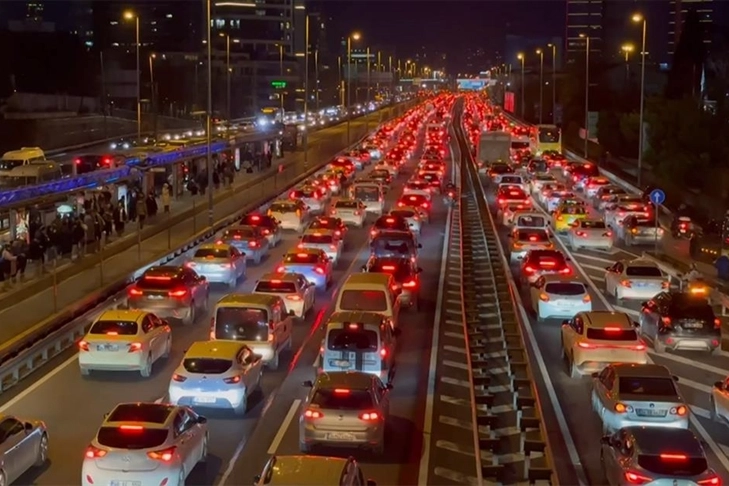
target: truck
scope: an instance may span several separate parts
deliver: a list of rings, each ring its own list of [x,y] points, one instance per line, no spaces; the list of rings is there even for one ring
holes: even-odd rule
[[[486,170],[491,163],[500,162],[508,163],[510,159],[511,139],[511,133],[500,131],[486,131],[481,134],[478,146],[477,157],[477,163],[480,170]]]

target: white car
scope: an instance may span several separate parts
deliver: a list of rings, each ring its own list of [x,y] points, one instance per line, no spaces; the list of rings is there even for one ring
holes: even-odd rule
[[[622,312],[601,311],[579,312],[572,319],[564,321],[561,327],[561,336],[562,354],[567,366],[567,373],[574,379],[586,374],[598,373],[611,363],[621,363],[644,364],[648,362],[647,348],[644,342],[639,338],[635,325],[628,315]]]
[[[530,182],[531,187],[531,191],[534,195],[540,193],[544,186],[548,184],[554,184],[558,182],[554,176],[550,174],[542,173],[534,175]]]
[[[185,353],[182,361],[173,374],[168,387],[169,404],[193,406],[220,409],[233,410],[237,416],[247,413],[249,397],[260,390],[263,363],[260,355],[255,354],[249,347],[242,343],[234,341],[199,341],[193,343]]]
[[[293,311],[294,315],[299,318],[304,318],[310,310],[314,307],[315,301],[316,288],[314,284],[309,282],[303,275],[295,273],[269,273],[262,276],[257,282],[253,293],[280,296],[283,300],[286,307],[286,313]]]
[[[190,260],[185,264],[188,268],[192,268],[197,274],[204,277],[211,283],[222,283],[227,285],[231,288],[235,288],[239,280],[247,275],[247,263],[246,255],[231,244],[221,243],[210,243],[201,245],[195,252]]]
[[[542,190],[537,193],[536,196],[537,201],[543,206],[546,206],[549,196],[555,191],[566,191],[567,187],[561,183],[551,183],[543,185]]]
[[[297,247],[300,249],[321,249],[331,260],[333,265],[336,265],[340,258],[343,246],[343,239],[339,236],[337,236],[334,230],[320,228],[307,230],[301,238],[300,242]]]
[[[396,178],[399,174],[399,168],[398,164],[393,161],[383,160],[375,164],[375,169],[387,170],[392,178]]]
[[[617,302],[624,300],[649,300],[661,292],[669,288],[669,277],[665,276],[657,265],[651,261],[638,258],[631,261],[624,260],[617,262],[611,266],[606,268],[605,279],[606,293],[614,297]]]
[[[729,376],[722,381],[715,382],[711,392],[711,407],[709,411],[713,421],[729,426]]]
[[[344,224],[354,226],[359,228],[363,227],[366,217],[366,205],[357,199],[342,198],[335,201],[329,214],[333,217],[339,218]]]
[[[167,322],[148,312],[137,310],[107,310],[99,316],[79,344],[78,359],[81,375],[89,375],[92,370],[107,371],[139,371],[143,377],[151,376],[153,365],[159,359],[168,357],[171,350],[171,329]]]
[[[504,174],[501,178],[498,186],[505,185],[517,186],[525,192],[529,192],[529,184],[524,176],[516,174]]]
[[[564,318],[571,317],[581,312],[592,312],[592,302],[587,285],[576,277],[572,275],[543,275],[530,288],[530,294],[532,306],[539,323],[548,318]]]
[[[503,209],[499,208],[498,214],[501,218],[501,224],[507,227],[512,226],[517,215],[522,213],[526,214],[528,213],[530,214],[534,212],[530,205],[519,203],[508,203]]]
[[[204,463],[207,459],[209,442],[207,420],[188,407],[159,403],[134,402],[118,404],[104,419],[95,437],[85,451],[81,474],[81,486],[120,485],[152,485],[183,486],[187,478],[198,463]]]
[[[584,191],[585,196],[590,199],[594,198],[598,192],[601,188],[609,186],[611,183],[611,181],[605,177],[599,176],[591,177],[585,182]]]
[[[308,208],[301,200],[284,199],[286,200],[276,200],[268,207],[267,215],[272,217],[278,220],[280,228],[284,229],[293,230],[300,233],[306,228],[309,218]]]
[[[432,192],[429,183],[422,181],[410,181],[405,184],[402,194],[403,196],[412,195],[421,195],[425,197],[429,200],[432,198]]]
[[[405,206],[390,211],[389,214],[396,217],[401,217],[407,221],[410,231],[417,235],[420,235],[422,230],[422,225],[424,222],[419,209],[415,207],[409,207]]]
[[[627,195],[625,196],[618,196],[615,202],[605,207],[604,212],[604,218],[606,225],[617,231],[625,218],[631,215],[642,217],[648,216],[648,212],[644,200],[639,196]]]
[[[575,199],[577,196],[573,191],[563,190],[561,191],[552,191],[549,196],[545,198],[545,209],[550,213],[556,211],[560,206],[562,201],[566,200]]]
[[[308,185],[292,189],[289,194],[289,199],[297,199],[303,202],[308,207],[308,211],[312,214],[320,214],[324,209],[326,202],[326,196],[324,192],[314,186]]]
[[[613,233],[606,225],[604,221],[600,219],[593,219],[589,218],[576,220],[574,224],[568,232],[568,241],[570,248],[574,251],[584,248],[593,249],[599,249],[607,251],[611,250],[613,246]]]

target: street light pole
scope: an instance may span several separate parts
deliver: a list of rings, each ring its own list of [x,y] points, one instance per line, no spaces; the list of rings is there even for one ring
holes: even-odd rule
[[[520,112],[521,110],[521,119],[524,120],[525,116],[525,86],[524,88],[525,82],[525,56],[523,53],[519,53],[517,57],[521,62],[521,104],[520,102],[521,107]]]
[[[642,174],[642,163],[644,140],[644,132],[643,128],[645,93],[645,77],[646,55],[646,42],[647,20],[641,15],[637,14],[632,17],[634,22],[642,22],[642,36],[641,59],[641,73],[640,100],[639,123],[639,136],[638,159],[638,168],[637,179],[638,187],[641,188]]]
[[[230,125],[231,115],[232,117],[231,110],[231,65],[230,36],[229,34],[226,34],[226,64],[227,80],[226,78],[227,86],[227,113],[228,125]]]
[[[309,49],[310,17],[308,13],[305,18],[305,47],[304,56],[305,60],[304,93],[304,114],[305,126],[306,128],[303,135],[304,151],[304,171],[308,170],[308,134],[309,130],[308,126],[309,122],[308,114],[309,86]]]
[[[537,53],[540,57],[540,86],[539,97],[540,95],[539,102],[539,123],[541,126],[543,119],[543,92],[544,82],[543,78],[544,66],[544,51],[541,49],[537,49]]]
[[[137,122],[138,140],[141,140],[142,125],[141,108],[141,69],[140,52],[141,48],[140,37],[140,20],[138,15],[132,11],[127,11],[122,15],[125,20],[135,20],[135,33],[136,55],[136,68],[137,100]]]
[[[314,63],[315,73],[314,71],[315,79],[315,108],[318,114],[320,108],[319,103],[320,105],[320,91],[318,73],[319,53],[318,46],[314,51]]]
[[[279,43],[279,65],[280,77],[283,82],[284,70],[284,62],[283,64],[284,56],[284,45]],[[284,110],[284,92],[282,88],[279,92],[281,115],[283,118]]]
[[[552,50],[552,123],[556,126],[556,44],[547,44]]]
[[[585,116],[584,151],[584,157],[587,158],[588,156],[589,122],[589,65],[590,43],[590,37],[581,33],[581,37],[585,38],[586,42],[586,53],[585,84]]]
[[[347,39],[347,87],[346,85],[347,93],[347,145],[351,145],[351,100],[352,82],[351,73],[352,69],[351,58],[351,44],[352,40],[359,40],[361,34],[357,33],[351,33]]]
[[[369,132],[369,110],[371,98],[370,99],[371,94],[370,93],[371,89],[370,76],[371,67],[370,58],[370,47],[367,47],[366,52],[367,60],[366,64],[367,74],[366,82],[367,90],[366,98],[365,117],[365,133]]]
[[[206,164],[208,184],[208,223],[211,228],[214,223],[214,208],[213,185],[213,169],[211,148],[212,138],[212,31],[211,24],[212,20],[211,15],[211,0],[206,0],[207,28],[207,74],[208,78],[207,95],[206,139],[207,150],[206,151]]]

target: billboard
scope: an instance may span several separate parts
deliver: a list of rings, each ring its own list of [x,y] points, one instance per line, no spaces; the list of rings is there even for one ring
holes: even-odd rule
[[[457,81],[458,89],[461,90],[475,91],[482,90],[486,87],[486,79],[458,79]]]
[[[504,93],[504,110],[510,113],[514,113],[515,109],[515,96],[513,92],[508,91]]]

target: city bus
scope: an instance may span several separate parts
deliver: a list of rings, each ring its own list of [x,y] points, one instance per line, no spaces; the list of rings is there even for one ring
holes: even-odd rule
[[[532,151],[536,156],[540,156],[547,151],[553,151],[562,152],[562,142],[560,129],[554,125],[536,125],[536,133],[532,140]]]

